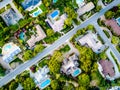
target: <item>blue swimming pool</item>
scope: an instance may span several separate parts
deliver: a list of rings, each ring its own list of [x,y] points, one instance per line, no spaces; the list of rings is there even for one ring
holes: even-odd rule
[[[78,76],[81,72],[81,70],[79,69],[77,69],[73,72],[72,76],[74,77]]]
[[[11,49],[12,46],[9,44],[5,46],[4,50],[6,50],[6,51],[10,49]]]
[[[53,0],[53,3],[55,3],[59,0]]]
[[[33,13],[33,17],[36,17],[42,13],[42,11],[43,10],[39,9]]]
[[[120,25],[120,17],[116,19],[118,24]]]
[[[24,32],[21,32],[19,37],[20,37],[21,40],[24,40],[24,34],[25,36]]]
[[[83,3],[84,0],[76,0],[76,3],[79,4]]]
[[[45,81],[41,83],[40,88],[43,89],[49,85],[51,81],[52,80],[49,79],[45,80]]]
[[[59,11],[57,10],[56,10],[50,14],[51,18],[53,18],[53,19],[59,15]]]

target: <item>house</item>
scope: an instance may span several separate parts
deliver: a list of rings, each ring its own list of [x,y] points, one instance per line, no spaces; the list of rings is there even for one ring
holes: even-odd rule
[[[43,30],[40,26],[41,25],[36,25],[35,28],[36,26],[36,30],[37,34],[36,35],[32,35],[31,37],[27,42],[30,48],[36,45],[35,44],[35,43],[45,38],[46,36],[46,35]]]
[[[0,56],[0,62],[2,66],[8,70],[11,70],[15,68],[11,67],[10,63],[11,65],[11,61],[12,62],[16,59],[15,56],[19,54],[21,51],[21,50],[17,45],[12,42],[5,44],[2,48],[2,56]]]
[[[115,19],[117,20],[114,19],[106,20],[105,23],[107,26],[110,26],[115,34],[120,35],[120,25],[119,27],[120,22],[120,18]]]
[[[61,72],[65,73],[67,75],[72,75],[72,77],[76,77],[77,76],[81,73],[81,69],[77,67],[79,66],[78,59],[79,61],[79,59],[76,54],[71,55],[73,56],[69,56],[69,58],[64,59],[61,67]]]
[[[80,16],[87,12],[91,11],[95,6],[92,2],[90,2],[85,5],[81,7],[77,10],[78,15]]]
[[[98,41],[97,35],[96,35],[90,31],[91,32],[87,32],[84,36],[80,36],[78,39],[78,43],[83,46],[84,45],[89,46],[91,49],[92,47],[92,49],[95,53],[99,53],[104,50],[105,46],[103,45],[102,44],[99,40]]]
[[[2,58],[4,62],[8,63],[8,64],[14,60],[14,56],[15,56],[21,52],[21,50],[17,45],[12,42],[5,44],[2,49],[2,56],[3,54]]]
[[[85,1],[83,0],[76,0],[77,5],[78,3],[79,8],[83,7],[85,5]]]
[[[24,10],[30,11],[34,9],[39,6],[41,6],[39,5],[43,2],[40,0],[24,0],[21,4]]]
[[[8,26],[16,24],[22,17],[12,8],[11,8],[7,10],[0,15]]]
[[[39,69],[37,72],[33,73],[31,73],[31,76],[36,84],[40,89],[43,89],[49,85],[50,85],[51,80],[50,79],[48,75],[46,74],[49,72],[49,68],[47,66],[43,66],[45,67]]]
[[[0,9],[4,8],[5,6],[11,3],[12,3],[13,0],[2,0],[0,3]]]
[[[56,10],[54,11],[50,14],[48,15],[46,21],[45,19],[46,23],[56,32],[57,30],[58,32],[63,29],[64,24],[64,20],[65,21],[67,17],[66,18],[66,14],[64,14],[60,16],[60,14],[59,10]]]
[[[114,68],[114,66],[112,62],[107,60],[100,60],[98,63],[99,68],[98,66],[98,68],[103,77],[107,78],[109,77],[113,78],[111,77],[114,77],[115,73]]]
[[[115,86],[109,89],[110,90],[120,90],[120,86]]]

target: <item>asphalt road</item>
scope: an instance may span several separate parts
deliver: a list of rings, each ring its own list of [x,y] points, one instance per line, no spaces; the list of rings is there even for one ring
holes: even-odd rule
[[[30,60],[19,66],[14,70],[10,73],[5,76],[3,77],[5,78],[0,79],[0,87],[4,85],[10,81],[17,75],[21,73],[27,69],[29,67],[35,64],[39,61],[44,57],[49,54],[63,44],[75,34],[77,30],[87,26],[88,24],[92,24],[90,23],[95,21],[108,10],[114,6],[115,6],[120,3],[120,0],[114,0],[114,1],[103,9],[98,13],[95,14],[80,25],[76,27],[60,38],[59,40],[55,41],[55,43],[54,43],[50,46],[45,49],[44,50],[44,51],[40,53],[35,57],[31,60]]]
[[[99,34],[104,41],[109,47],[115,55],[116,57],[119,61],[120,63],[120,55],[116,48],[114,47],[108,39],[107,37],[100,27],[97,22],[94,22],[93,24]]]

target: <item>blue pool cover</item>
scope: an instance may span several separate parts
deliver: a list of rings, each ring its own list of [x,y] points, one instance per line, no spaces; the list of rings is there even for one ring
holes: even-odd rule
[[[76,69],[72,74],[73,78],[74,77],[78,76],[81,72],[81,70],[80,69]]]
[[[56,11],[52,12],[50,16],[53,18],[54,18],[59,15],[59,11],[58,10],[54,10]]]
[[[41,0],[24,0],[21,4],[24,9],[24,10],[32,6],[34,6],[38,4]]]
[[[49,85],[51,81],[52,80],[48,79],[46,80],[40,84],[40,88],[43,89]]]

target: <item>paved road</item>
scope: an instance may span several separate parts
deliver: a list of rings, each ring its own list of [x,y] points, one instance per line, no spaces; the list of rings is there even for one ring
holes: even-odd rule
[[[116,48],[114,47],[108,39],[104,32],[103,31],[100,27],[97,22],[93,22],[93,24],[99,34],[104,41],[109,47],[115,55],[116,57],[119,61],[120,63],[120,55]]]
[[[97,13],[91,17],[83,23],[80,25],[76,27],[69,32],[63,36],[58,40],[50,46],[45,49],[44,50],[42,53],[40,53],[35,57],[31,60],[26,62],[18,67],[13,71],[5,76],[5,77],[0,80],[0,87],[4,85],[10,81],[17,75],[24,71],[26,69],[39,61],[41,60],[39,59],[41,59],[45,56],[49,54],[60,46],[65,43],[65,41],[69,39],[75,34],[77,30],[87,26],[89,24],[91,24],[91,22],[95,21],[108,10],[114,6],[120,3],[120,0],[116,0],[103,9],[98,13]]]

